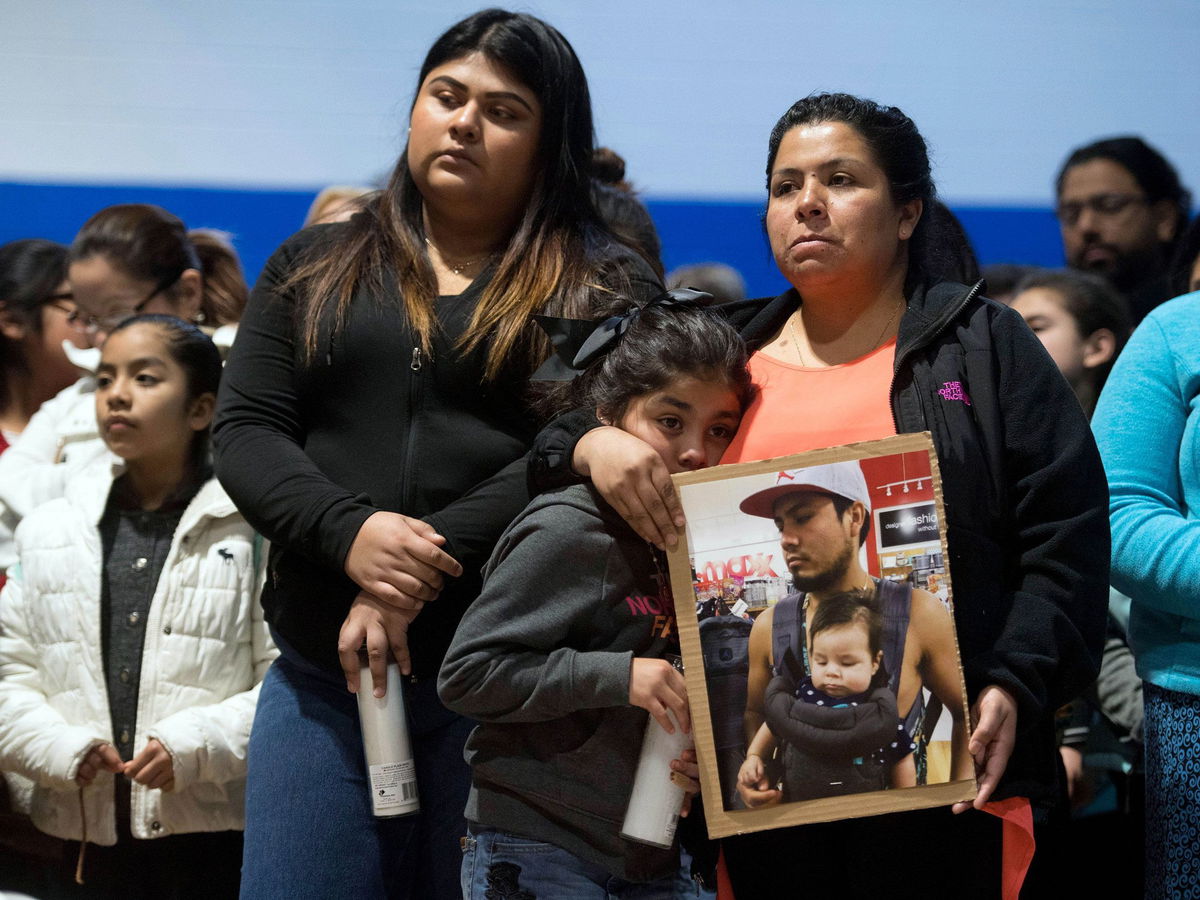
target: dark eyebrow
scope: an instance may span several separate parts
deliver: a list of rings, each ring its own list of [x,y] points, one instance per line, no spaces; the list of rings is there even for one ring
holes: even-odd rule
[[[160,366],[164,366],[167,364],[161,358],[150,356],[133,360],[128,363],[128,368],[133,369],[140,369],[155,365]],[[112,363],[102,362],[96,371],[115,371],[117,367]]]
[[[686,401],[671,395],[662,395],[654,398],[654,402],[663,404],[669,406],[682,412],[690,412],[694,409],[692,405]],[[739,421],[741,413],[737,411],[725,410],[717,413],[717,418],[732,421]]]
[[[526,100],[517,93],[506,91],[494,91],[483,94],[488,99],[507,99],[515,102],[526,108],[531,114],[535,111]],[[469,92],[467,85],[447,75],[442,75],[433,79],[430,84],[442,82],[460,91]]]
[[[817,169],[824,169],[837,168],[846,165],[859,165],[863,164],[863,160],[850,157],[843,157],[827,160],[818,164]],[[803,174],[803,170],[793,167],[787,167],[775,170],[772,174],[772,178],[779,176],[795,177],[797,175]]]
[[[656,398],[658,402],[673,407],[682,411],[690,411],[693,409],[692,405],[681,399],[668,395],[663,395]]]

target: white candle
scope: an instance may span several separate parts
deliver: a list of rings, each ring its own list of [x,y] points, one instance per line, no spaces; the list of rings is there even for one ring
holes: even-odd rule
[[[394,661],[387,666],[386,694],[382,699],[373,695],[374,683],[370,668],[364,665],[360,669],[360,684],[357,696],[363,745],[374,815],[378,817],[394,817],[414,814],[419,811],[415,765],[411,748],[402,684],[398,665]]]
[[[680,757],[683,751],[693,746],[692,735],[683,733],[673,711],[667,710],[676,731],[671,735],[652,717],[648,720],[630,800],[620,835],[628,839],[664,848],[671,848],[686,790],[671,781],[670,761]]]

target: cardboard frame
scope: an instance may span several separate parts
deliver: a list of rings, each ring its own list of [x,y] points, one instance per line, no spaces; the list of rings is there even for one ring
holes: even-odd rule
[[[771,484],[785,470],[849,461],[858,461],[871,490],[896,492],[895,510],[910,507],[929,492],[937,517],[937,540],[906,557],[882,546],[871,534],[860,552],[868,557],[867,571],[879,578],[881,561],[888,564],[887,577],[900,579],[905,560],[912,564],[909,579],[938,596],[952,613],[953,600],[947,554],[940,470],[930,435],[926,431],[749,463],[721,466],[672,476],[689,520],[685,535],[668,559],[690,702],[708,832],[714,838],[794,825],[940,806],[974,799],[978,786],[973,778],[789,802],[758,809],[738,809],[723,788],[715,733],[722,732],[726,790],[729,784],[731,710],[711,707],[697,607],[761,597],[764,592],[786,590],[791,578],[779,555],[779,533],[771,520],[748,516],[738,508],[739,501]],[[870,471],[891,471],[899,460],[903,478],[885,484],[871,485]],[[970,722],[956,634],[954,644],[965,721]],[[774,538],[774,555],[761,537],[764,524]],[[714,545],[723,559],[697,560],[697,553],[712,555]],[[870,520],[878,528],[878,509],[871,509]],[[964,734],[960,752],[966,753]]]

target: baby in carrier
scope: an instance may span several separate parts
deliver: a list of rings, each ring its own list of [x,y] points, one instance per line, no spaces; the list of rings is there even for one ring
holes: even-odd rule
[[[785,802],[879,790],[912,782],[899,773],[910,766],[913,746],[899,718],[895,696],[887,685],[887,676],[882,664],[882,617],[874,602],[873,592],[853,590],[826,597],[814,612],[803,664],[789,648],[767,689],[764,702],[765,725],[783,743],[783,798]]]

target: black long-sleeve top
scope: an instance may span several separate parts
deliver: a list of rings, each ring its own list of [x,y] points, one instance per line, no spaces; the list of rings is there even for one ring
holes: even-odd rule
[[[438,297],[431,353],[423,352],[398,297],[357,290],[341,330],[325,329],[314,361],[306,363],[296,317],[297,297],[279,289],[301,256],[317,241],[337,240],[344,225],[308,229],[291,238],[269,260],[252,294],[225,369],[214,428],[217,476],[249,522],[272,542],[268,577],[261,601],[270,625],[295,650],[322,667],[337,673],[336,637],[358,588],[343,571],[348,551],[363,522],[380,509],[424,519],[448,540],[444,549],[464,566],[463,576],[448,581],[440,596],[421,611],[408,634],[415,676],[435,675],[462,612],[479,591],[480,573],[499,534],[528,502],[524,456],[538,426],[525,401],[526,372],[514,364],[488,384],[483,379],[486,345],[464,355],[455,347],[488,280],[486,271],[460,295]],[[636,297],[659,289],[652,273],[631,251],[613,250],[603,271],[621,270],[620,284]]]

